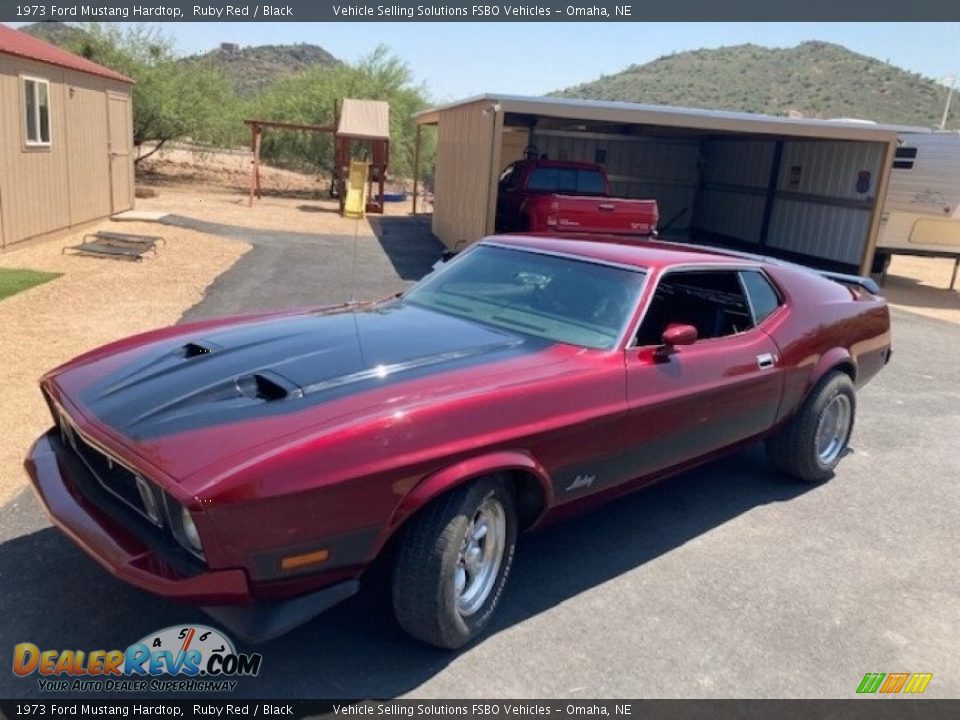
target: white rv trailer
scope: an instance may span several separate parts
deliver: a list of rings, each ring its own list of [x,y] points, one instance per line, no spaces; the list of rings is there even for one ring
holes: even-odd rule
[[[874,273],[885,273],[892,254],[950,258],[955,260],[951,288],[955,283],[960,262],[960,132],[916,129],[898,131],[898,147],[896,151],[887,194],[881,217],[881,225],[873,267]]]

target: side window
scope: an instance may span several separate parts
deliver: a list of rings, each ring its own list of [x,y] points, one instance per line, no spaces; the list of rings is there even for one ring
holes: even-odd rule
[[[690,324],[697,329],[698,339],[709,339],[729,336],[749,330],[753,325],[748,303],[735,270],[725,271],[696,271],[668,273],[660,281],[639,329],[636,342],[637,346],[660,345],[663,332],[669,324]]]
[[[779,296],[765,276],[760,271],[743,271],[740,275],[749,298],[755,320],[758,324],[775,311],[781,302]]]
[[[23,77],[23,93],[25,125],[25,140],[27,145],[34,146],[48,146],[50,142],[50,100],[49,81],[42,79]]]

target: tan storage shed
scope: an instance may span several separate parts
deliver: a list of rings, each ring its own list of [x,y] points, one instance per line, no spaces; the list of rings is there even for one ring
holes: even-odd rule
[[[0,24],[0,247],[131,209],[134,198],[132,136],[132,80],[116,72],[6,26]]]
[[[779,256],[831,270],[870,272],[897,136],[894,128],[871,123],[801,119],[651,105],[487,94],[417,114],[418,132],[424,124],[438,127],[432,230],[450,248],[459,249],[494,231],[498,176],[530,146],[552,159],[602,163],[618,196],[656,199],[660,205],[661,233],[666,238],[711,244]]]

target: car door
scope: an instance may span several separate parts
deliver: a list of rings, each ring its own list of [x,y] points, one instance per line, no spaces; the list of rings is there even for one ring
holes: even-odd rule
[[[626,351],[628,413],[625,422],[624,470],[635,478],[677,467],[764,432],[774,424],[784,383],[776,344],[757,324],[737,269],[676,271],[663,274],[643,317],[633,346]],[[659,341],[664,329],[670,324],[689,324],[697,328],[698,339],[692,344],[665,349]]]

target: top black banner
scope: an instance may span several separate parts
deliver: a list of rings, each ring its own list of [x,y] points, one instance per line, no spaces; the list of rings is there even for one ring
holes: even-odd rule
[[[960,3],[955,0],[847,0],[698,0],[646,0],[642,2],[568,2],[552,0],[517,1],[494,4],[463,2],[364,2],[301,0],[279,0],[275,2],[223,2],[216,0],[196,3],[179,0],[114,0],[109,2],[58,0],[54,2],[30,2],[15,0],[0,0],[0,21],[13,22],[55,21],[156,22],[445,22],[629,22],[684,21],[960,21]]]

